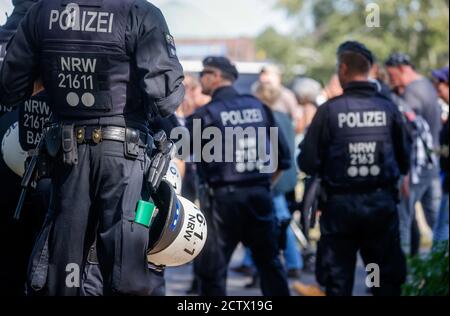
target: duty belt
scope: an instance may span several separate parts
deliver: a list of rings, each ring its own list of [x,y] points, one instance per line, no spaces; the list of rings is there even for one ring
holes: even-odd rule
[[[332,187],[326,186],[325,188],[325,192],[330,195],[338,195],[359,194],[368,194],[377,192],[382,191],[395,191],[396,189],[394,185],[390,184],[391,185],[379,185],[364,187],[365,186],[353,187],[344,187],[340,188],[336,187]]]
[[[110,126],[106,127],[90,126],[79,126],[75,128],[75,137],[78,144],[83,144],[91,141],[92,143],[98,144],[105,140],[122,142],[124,143],[133,140],[141,147],[147,147],[147,134],[144,133],[136,129]]]

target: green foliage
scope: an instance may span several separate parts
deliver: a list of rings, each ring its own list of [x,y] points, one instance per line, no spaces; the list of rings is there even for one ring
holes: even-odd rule
[[[257,41],[257,47],[266,53],[268,58],[290,67],[295,64],[302,64],[308,66],[308,73],[326,81],[335,69],[335,53],[339,44],[347,40],[358,40],[365,43],[377,56],[379,60],[384,61],[392,51],[401,51],[410,54],[420,71],[426,74],[432,69],[448,64],[449,26],[449,0],[443,0],[344,0],[279,0],[277,7],[286,10],[291,18],[298,20],[298,26],[292,36],[283,36],[270,29],[260,35]],[[368,3],[376,3],[380,9],[380,27],[368,27],[366,23],[370,11],[366,11]],[[307,26],[306,17],[310,18],[312,26]]]
[[[408,264],[409,268],[409,274],[407,283],[403,286],[403,295],[408,296],[449,296],[449,251],[448,242],[444,242],[435,247],[433,251],[424,258],[418,257],[410,259]]]
[[[296,46],[295,42],[290,37],[281,35],[273,28],[269,28],[262,34],[256,39],[256,43],[257,47],[262,48],[265,56],[269,56],[273,60],[282,61],[282,63],[287,69],[291,69],[297,62],[296,53]]]

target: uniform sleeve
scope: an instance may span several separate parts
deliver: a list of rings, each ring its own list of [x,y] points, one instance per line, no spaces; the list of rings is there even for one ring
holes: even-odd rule
[[[135,42],[134,53],[139,77],[141,81],[141,86],[155,115],[166,117],[174,113],[183,100],[185,91],[183,84],[184,76],[182,67],[176,54],[176,50],[174,40],[170,33],[164,17],[160,10],[148,3],[144,6],[136,6],[136,11],[133,13],[139,17],[132,32],[137,35]],[[141,14],[143,10],[146,14]]]
[[[322,148],[327,148],[329,139],[327,124],[328,118],[327,104],[320,107],[313,120],[303,141],[300,146],[300,153],[297,160],[299,168],[308,175],[315,175],[320,172],[322,165],[324,152]]]
[[[7,53],[1,66],[0,77],[0,104],[9,105],[16,105],[30,98],[34,89],[34,83],[39,75],[39,62],[38,57],[39,53],[38,46],[38,36],[36,24],[40,10],[40,5],[38,4],[32,7],[21,23],[15,35],[9,43],[7,47]]]
[[[407,131],[406,126],[402,117],[402,113],[398,110],[394,104],[392,104],[393,110],[394,121],[393,128],[393,141],[396,159],[401,173],[405,175],[409,173],[411,160],[410,161],[411,141]]]
[[[263,106],[265,111],[268,119],[268,124],[270,128],[278,128],[278,153],[277,151],[278,159],[278,170],[287,170],[291,168],[292,164],[291,154],[287,140],[283,133],[282,129],[278,126],[271,110],[267,106]]]

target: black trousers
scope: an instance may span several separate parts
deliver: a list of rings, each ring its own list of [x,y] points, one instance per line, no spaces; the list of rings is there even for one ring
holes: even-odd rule
[[[380,190],[369,194],[352,194],[330,195],[327,202],[321,218],[321,231],[322,235],[318,248],[316,275],[320,284],[326,287],[327,295],[332,296],[351,296],[353,291],[354,277],[358,252],[360,252],[365,265],[376,264],[380,270],[380,287],[373,287],[372,291],[374,295],[393,296],[401,294],[401,287],[406,277],[406,261],[400,245],[399,230],[399,222],[395,197],[392,192]]]
[[[82,283],[81,290],[81,296],[104,296],[103,278],[99,266],[98,262],[88,262],[84,270]],[[166,295],[166,285],[164,275],[164,271],[161,272],[150,269],[149,272],[150,281],[150,285],[152,289],[151,296],[161,297]]]
[[[200,296],[226,296],[226,283],[228,267],[231,257],[239,242],[242,242],[251,249],[255,264],[261,277],[261,287],[264,296],[290,296],[286,275],[278,256],[279,252],[278,242],[277,225],[272,206],[271,193],[269,188],[265,186],[254,186],[231,189],[227,187],[215,190],[212,206],[209,210],[204,210],[208,223],[208,238],[205,246],[196,263],[195,270],[199,282]]]
[[[30,294],[75,296],[80,294],[81,279],[89,250],[96,238],[97,253],[104,284],[104,295],[150,295],[152,290],[146,258],[148,239],[148,229],[140,225],[134,225],[136,207],[138,200],[148,198],[143,190],[144,172],[145,168],[144,149],[141,149],[138,159],[126,159],[124,153],[124,144],[120,142],[104,141],[98,145],[86,144],[78,146],[78,165],[72,168],[57,161],[52,180],[52,195],[50,208],[44,227],[34,248],[28,279],[28,289]]]

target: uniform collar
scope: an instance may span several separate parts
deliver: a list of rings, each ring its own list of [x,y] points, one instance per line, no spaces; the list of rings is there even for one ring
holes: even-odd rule
[[[227,86],[219,88],[213,93],[212,97],[212,101],[224,101],[235,98],[235,97],[239,96],[239,94],[235,89],[233,86]]]
[[[375,83],[367,81],[365,82],[359,81],[357,82],[351,82],[347,84],[344,88],[344,94],[346,95],[350,94],[355,95],[373,95],[377,93],[378,89],[377,85]]]

